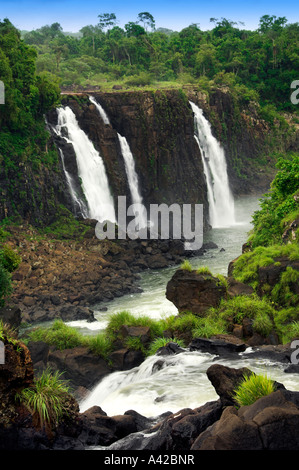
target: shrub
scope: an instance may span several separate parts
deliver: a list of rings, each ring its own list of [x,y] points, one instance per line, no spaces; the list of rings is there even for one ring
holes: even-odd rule
[[[256,400],[262,397],[270,394],[275,391],[275,386],[274,382],[270,379],[262,375],[257,375],[253,373],[252,374],[244,376],[244,380],[238,385],[234,392],[233,397],[236,402],[239,406],[244,406],[253,404]]]
[[[12,272],[17,269],[21,262],[21,257],[12,249],[8,246],[4,245],[2,249],[0,251],[0,262],[7,271],[11,273]]]
[[[37,419],[40,427],[50,425],[51,427],[57,425],[62,417],[66,414],[68,409],[66,399],[69,392],[69,388],[60,378],[62,373],[55,372],[53,375],[49,370],[45,370],[39,378],[35,379],[33,386],[24,389],[16,395],[16,399],[25,405]]]

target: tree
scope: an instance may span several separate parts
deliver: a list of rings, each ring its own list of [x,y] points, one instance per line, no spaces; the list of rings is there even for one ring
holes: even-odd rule
[[[155,21],[153,16],[148,12],[142,12],[138,14],[138,21],[136,22],[140,22],[143,23],[143,26],[146,31],[147,31],[147,26],[151,26],[150,27],[153,31],[155,28]]]
[[[137,24],[133,22],[130,22],[125,25],[125,29],[127,34],[127,37],[139,37],[146,34],[146,32],[144,28]]]
[[[104,13],[99,15],[98,14],[99,22],[98,24],[101,29],[102,30],[109,27],[110,26],[115,26],[117,21],[116,19],[116,15],[113,13]]]

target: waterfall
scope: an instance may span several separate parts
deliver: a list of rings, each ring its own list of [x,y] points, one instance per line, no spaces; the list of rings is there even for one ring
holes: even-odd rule
[[[71,196],[73,203],[75,208],[78,207],[80,214],[83,218],[87,218],[88,216],[88,210],[85,203],[79,198],[76,192],[75,187],[72,176],[69,174],[65,167],[64,156],[63,152],[60,148],[59,150],[60,154],[64,173],[66,177],[67,182]]]
[[[195,133],[195,137],[201,152],[205,176],[206,176],[208,194],[209,208],[209,222],[213,228],[235,225],[234,200],[229,185],[226,162],[224,151],[220,144],[212,134],[210,124],[203,115],[203,111],[199,108],[194,103],[190,102],[194,115]]]
[[[58,123],[56,127],[56,132],[68,142],[72,144],[76,155],[78,170],[78,175],[82,183],[82,188],[86,198],[88,206],[88,217],[101,221],[110,220],[112,223],[116,221],[113,197],[112,197],[104,164],[102,159],[85,133],[79,126],[75,115],[70,107],[57,108],[58,116]]]
[[[123,414],[128,410],[133,409],[144,416],[149,417],[157,416],[167,411],[173,412],[186,407],[195,408],[217,397],[215,391],[206,374],[206,370],[212,363],[214,356],[207,353],[185,351],[177,355],[165,356],[150,356],[139,366],[127,371],[120,371],[114,372],[103,378],[80,404],[80,412],[82,413],[91,407],[96,405],[101,407],[109,416]]]
[[[102,107],[96,100],[93,96],[90,96],[89,99],[96,107],[105,125],[110,125],[110,122],[108,117],[106,113]]]
[[[117,133],[121,149],[122,155],[124,160],[126,173],[128,181],[130,191],[131,195],[132,203],[140,205],[140,213],[137,209],[135,216],[138,216],[139,228],[146,227],[147,223],[147,220],[144,207],[142,205],[142,197],[139,190],[138,176],[135,167],[135,161],[126,138],[118,133]],[[103,108],[100,103],[98,103],[94,97],[90,95],[89,100],[94,104],[100,115],[105,125],[111,125],[107,114]]]
[[[140,227],[146,227],[147,223],[146,215],[145,215],[142,204],[142,197],[139,191],[138,176],[135,169],[135,162],[133,156],[126,138],[117,133],[120,144],[121,149],[124,160],[126,172],[132,200],[132,204],[140,204],[141,213],[139,215],[138,220],[140,220]]]

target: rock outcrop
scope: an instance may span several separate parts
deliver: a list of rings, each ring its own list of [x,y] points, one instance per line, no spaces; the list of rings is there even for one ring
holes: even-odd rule
[[[167,285],[166,294],[167,299],[174,303],[179,312],[191,312],[198,315],[204,316],[205,312],[211,307],[217,307],[222,299],[226,297],[226,287],[222,285],[219,279],[209,274],[199,274],[195,271],[190,271],[183,269],[178,269],[170,280]]]

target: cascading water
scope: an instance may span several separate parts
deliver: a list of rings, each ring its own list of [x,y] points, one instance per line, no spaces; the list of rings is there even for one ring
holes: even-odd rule
[[[138,176],[135,169],[135,162],[133,156],[126,138],[117,133],[120,144],[121,149],[124,160],[126,172],[132,200],[132,204],[139,204],[140,209],[140,213],[138,215],[138,219],[140,222],[140,227],[146,227],[147,223],[146,215],[142,205],[142,197],[139,191]]]
[[[201,152],[204,170],[207,183],[209,206],[209,218],[210,223],[213,228],[231,226],[235,224],[234,204],[234,200],[230,190],[228,178],[225,154],[223,149],[215,137],[212,135],[210,123],[206,120],[201,109],[193,103],[189,102],[194,113],[195,137]]]
[[[104,109],[103,108],[96,100],[93,96],[89,96],[89,100],[94,104],[98,111],[105,125],[110,125],[110,121]]]
[[[74,206],[75,210],[78,208],[80,214],[83,218],[87,218],[88,216],[88,208],[87,208],[85,203],[78,196],[76,192],[74,183],[72,178],[68,171],[67,171],[65,167],[64,156],[63,152],[60,148],[59,150],[60,154],[63,168],[66,178],[69,189]]]
[[[142,205],[142,197],[139,191],[139,187],[138,176],[135,167],[135,162],[129,145],[126,138],[118,133],[117,134],[120,144],[121,150],[124,160],[126,173],[130,190],[133,205],[134,204],[139,204],[138,216],[139,228],[145,227],[147,224],[147,220],[145,211]],[[105,125],[111,125],[109,118],[100,103],[98,103],[94,97],[90,95],[89,99],[95,106],[99,113]]]
[[[75,115],[70,107],[57,108],[58,116],[58,123],[55,129],[57,134],[73,145],[76,156],[78,169],[78,175],[82,182],[82,188],[88,204],[88,217],[101,221],[109,220],[112,222],[116,222],[114,203],[110,190],[107,176],[104,164],[102,159],[85,133],[79,126]],[[65,129],[67,132],[67,137],[65,137]]]

